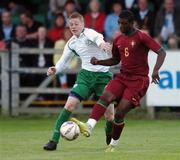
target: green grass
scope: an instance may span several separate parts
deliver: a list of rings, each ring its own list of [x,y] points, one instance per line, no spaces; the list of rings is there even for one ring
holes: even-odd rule
[[[95,129],[92,136],[89,138],[87,138],[80,136],[77,140],[70,142],[63,139],[59,145],[57,151],[49,152],[43,151],[42,146],[46,143],[50,136],[52,127],[54,124],[54,118],[27,118],[23,117],[17,118],[4,118],[0,117],[0,159],[3,160],[180,160],[180,121],[176,120],[127,120],[125,128],[122,135],[121,140],[115,152],[113,153],[105,153],[104,151],[106,147],[103,127],[104,121],[100,122]]]

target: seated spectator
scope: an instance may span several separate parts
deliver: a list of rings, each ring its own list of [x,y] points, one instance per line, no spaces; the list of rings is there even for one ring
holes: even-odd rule
[[[59,13],[62,13],[64,9],[65,3],[66,5],[68,0],[50,0],[49,2],[49,6],[51,13],[55,15]],[[79,7],[78,0],[74,0],[73,3],[75,3],[76,7]]]
[[[45,27],[39,27],[38,30],[37,37],[38,37],[36,41],[35,39],[35,43],[34,47],[39,49],[52,48],[54,47],[54,43],[50,40],[47,37],[47,31]],[[35,55],[34,54],[34,58],[36,62],[36,67],[43,68],[48,67],[53,65],[53,55],[51,54],[44,54],[40,53]],[[40,85],[40,82],[41,84],[43,80],[47,77],[46,74],[36,74],[32,75],[32,77],[34,81],[33,85],[36,86]],[[47,99],[49,97],[46,93],[46,95],[42,95],[38,96],[38,100]]]
[[[154,16],[153,12],[148,9],[148,4],[147,0],[138,0],[138,10],[137,8],[134,12],[135,18],[137,24],[137,28],[141,29],[142,30],[143,30],[148,33],[152,36],[153,36],[154,23],[154,19],[155,15]]]
[[[137,0],[120,0],[120,1],[122,5],[123,9],[127,9],[133,11],[138,7],[138,6],[137,2],[138,4]]]
[[[8,45],[11,39],[15,34],[15,26],[12,21],[11,17],[11,13],[8,11],[3,11],[1,17],[2,23],[0,27],[0,36],[5,43],[7,45]]]
[[[22,25],[18,25],[16,28],[15,32],[15,36],[12,40],[11,47],[12,49],[16,47],[17,48],[29,48],[34,47],[34,41],[31,40],[26,38],[27,36],[27,31],[26,26]],[[32,67],[36,65],[36,62],[34,58],[34,55],[22,54],[20,54],[19,59],[20,67]],[[22,73],[24,74],[20,74],[20,85],[23,86],[34,86],[35,81],[33,79],[33,75],[29,74],[28,74]],[[12,52],[13,54],[13,51]]]
[[[64,10],[63,13],[65,20],[65,25],[68,26],[68,20],[70,15],[77,10],[75,1],[73,0],[67,0],[64,6]]]
[[[37,37],[37,31],[40,26],[41,26],[43,25],[39,22],[33,20],[32,14],[28,11],[25,12],[20,15],[20,17],[21,23],[27,27],[27,38],[30,39],[36,39]]]
[[[104,25],[105,19],[106,17],[104,13],[100,11],[100,4],[98,0],[91,0],[89,4],[89,7],[90,11],[84,15],[85,22],[85,26],[89,28],[91,28],[95,30],[100,33],[104,33]]]
[[[54,49],[63,49],[67,41],[71,38],[72,34],[69,29],[70,28],[65,28],[64,32],[64,36],[63,39],[58,39],[60,40],[56,41]],[[68,86],[67,79],[67,75],[65,74],[60,73],[60,74],[57,75],[57,76],[62,88],[67,88]],[[78,60],[77,57],[73,57],[70,64],[69,69],[73,69],[77,68],[78,64]],[[55,52],[53,59],[53,61],[54,65],[55,65],[61,56],[63,54],[56,54]]]
[[[52,41],[54,42],[62,38],[63,38],[64,29],[65,25],[65,20],[63,14],[60,13],[56,15],[54,27],[49,30],[48,33],[48,38]]]
[[[15,36],[12,40],[11,42],[16,44],[19,48],[28,47],[34,47],[34,41],[27,39],[27,30],[25,26],[23,25],[18,25],[15,30]],[[20,66],[34,66],[35,64],[34,58],[33,55],[21,55],[20,58],[21,56],[20,61]]]
[[[18,16],[23,13],[26,12],[26,8],[23,6],[17,3],[17,0],[10,0],[9,4],[8,2],[8,7],[10,10],[13,16]]]
[[[180,15],[180,10],[174,6],[174,4],[173,0],[164,0],[163,7],[158,13],[156,18],[155,27],[155,35],[157,40],[161,43],[165,45],[170,48],[177,48],[178,40],[177,42],[177,37],[180,37],[180,18],[179,13]]]
[[[107,41],[111,41],[116,37],[118,32],[119,32],[120,35],[119,29],[118,18],[119,20],[119,15],[121,12],[122,8],[121,4],[117,1],[118,2],[114,2],[112,6],[112,10],[113,12],[111,14],[107,15],[105,22],[104,28],[105,34],[105,38],[106,36]]]
[[[37,48],[42,49],[47,48],[51,48],[55,45],[54,44],[50,39],[48,39],[47,35],[47,31],[45,27],[39,27],[38,30],[37,37],[38,37],[36,41],[35,40],[35,44],[34,47]],[[53,56],[49,54],[45,55],[43,54],[39,54],[37,58],[37,66],[41,68],[46,67],[52,66],[53,64]]]
[[[4,41],[1,39],[0,42],[0,51],[2,49],[6,49],[6,45]]]

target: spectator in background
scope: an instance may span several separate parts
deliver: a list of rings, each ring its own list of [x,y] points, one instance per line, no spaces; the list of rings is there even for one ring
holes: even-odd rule
[[[65,23],[67,27],[68,25],[68,20],[70,15],[77,10],[75,1],[73,0],[67,0],[65,4],[63,14],[65,19]]]
[[[19,4],[18,4],[16,0],[10,0],[9,4],[8,2],[8,7],[10,10],[13,16],[18,16],[23,13],[26,12],[26,8],[23,6]]]
[[[47,48],[51,48],[55,45],[54,44],[47,36],[47,31],[45,27],[40,27],[38,28],[37,37],[38,37],[36,41],[35,40],[35,45],[34,47],[41,49]],[[37,66],[41,68],[48,67],[53,65],[53,56],[48,54],[49,55],[39,54],[37,60]]]
[[[58,39],[60,40],[56,41],[54,49],[64,49],[64,47],[67,41],[71,38],[72,34],[73,33],[71,33],[69,28],[65,28],[64,32],[64,36],[63,39]],[[57,75],[57,76],[62,88],[67,88],[68,86],[67,79],[67,75],[65,74],[60,73],[58,74]],[[77,57],[73,57],[75,58],[72,58],[69,68],[69,69],[73,69],[77,68],[78,64],[78,60]],[[63,53],[59,54],[56,54],[55,52],[53,59],[54,66],[60,58],[62,54]]]
[[[117,1],[115,2],[114,2],[112,6],[112,10],[113,12],[111,14],[107,15],[105,22],[104,28],[106,40],[108,41],[112,41],[119,33],[120,35],[119,28],[119,27],[118,21],[119,17],[120,12],[121,14],[122,8],[121,4]]]
[[[0,49],[6,49],[6,46],[5,42],[1,39],[0,40]]]
[[[55,15],[59,13],[63,12],[64,6],[67,0],[49,0],[49,8],[52,14]]]
[[[21,23],[27,27],[27,38],[30,39],[36,39],[37,37],[37,31],[40,26],[41,26],[43,25],[39,22],[33,20],[32,14],[28,11],[25,12],[20,15],[20,17]]]
[[[33,41],[29,39],[27,39],[27,30],[25,26],[23,25],[17,25],[15,31],[15,36],[12,40],[11,42],[15,43],[19,48],[27,47],[32,48],[30,47],[34,47],[34,41]],[[34,66],[35,64],[34,58],[33,55],[21,55],[20,58],[21,56],[20,61],[20,66]]]
[[[75,11],[75,8],[79,8],[78,9],[80,8],[78,1],[79,0],[68,1],[70,0],[49,0],[49,9],[47,17],[48,23],[51,24],[52,20],[53,22],[54,16],[55,16],[60,13],[63,13],[65,17],[66,23],[68,19],[68,17],[71,13]],[[50,26],[52,25],[48,25]]]
[[[26,26],[25,26],[21,24],[17,26],[15,32],[15,36],[12,41],[11,46],[12,48],[16,47],[17,48],[29,48],[34,47],[34,41],[33,41],[29,39],[27,39],[27,31]],[[26,66],[30,67],[35,66],[36,62],[34,56],[35,55],[30,55],[20,54],[20,66],[23,67],[28,67]],[[30,86],[34,84],[34,82],[32,76],[33,75],[25,74],[20,74],[20,85],[23,86],[27,86],[31,85]]]
[[[68,0],[50,0],[49,2],[49,6],[51,13],[55,15],[59,13],[62,13],[64,11],[64,7]],[[74,0],[73,4],[74,2],[76,6],[76,8],[79,8],[78,0]]]
[[[5,11],[7,7],[7,2],[8,4],[9,0],[1,0],[0,3],[0,14]]]
[[[12,21],[11,17],[11,13],[8,11],[3,11],[1,17],[2,23],[0,27],[0,36],[2,40],[3,40],[6,45],[8,45],[11,39],[15,34],[15,26]]]
[[[55,23],[53,28],[51,28],[48,32],[48,38],[52,41],[54,42],[58,40],[63,38],[64,29],[65,25],[65,19],[62,13],[60,13],[56,15],[55,22],[53,23]]]
[[[53,48],[54,44],[52,41],[47,38],[47,31],[45,27],[39,27],[38,29],[37,36],[37,40],[35,40],[35,44],[34,47],[39,49],[52,48]],[[40,54],[33,55],[36,62],[36,67],[38,66],[39,68],[43,68],[48,67],[53,65],[53,55],[51,54],[46,54],[38,53]],[[46,75],[44,74],[34,74],[30,76],[34,80],[33,84],[34,86],[38,86],[46,77]],[[48,98],[48,96],[46,95],[40,96],[42,95],[38,96],[39,101],[40,100]]]
[[[138,10],[137,8],[134,12],[135,18],[135,20],[137,24],[137,28],[138,28],[145,31],[146,32],[152,36],[153,36],[154,23],[154,19],[155,15],[154,16],[153,12],[148,9],[148,1],[146,0],[138,0]]]
[[[100,4],[98,0],[91,0],[89,4],[89,7],[90,11],[84,15],[85,22],[85,26],[88,28],[91,28],[97,31],[97,32],[104,33],[104,25],[105,19],[106,17],[104,13],[100,11]]]
[[[120,0],[121,3],[123,7],[123,9],[125,9],[129,10],[134,11],[134,8],[135,10],[138,6],[137,2],[138,3],[137,1],[139,0]]]
[[[156,18],[155,27],[155,34],[157,41],[158,41],[163,44],[170,48],[177,48],[178,40],[177,42],[177,37],[180,37],[180,10],[177,8],[175,8],[173,0],[164,0],[163,7],[158,13]]]

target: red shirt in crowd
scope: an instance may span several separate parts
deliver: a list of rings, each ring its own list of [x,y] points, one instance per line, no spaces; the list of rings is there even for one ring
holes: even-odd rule
[[[98,32],[103,33],[104,29],[104,27],[105,17],[106,17],[104,13],[100,12],[99,13],[95,13],[95,14],[93,13],[89,13],[85,14],[84,18],[85,20],[85,25],[87,28],[91,28],[97,31]],[[93,18],[93,14],[94,14],[94,16],[95,18]]]
[[[48,31],[48,38],[52,41],[54,42],[60,39],[63,39],[64,37],[64,28],[63,27],[59,28],[61,27],[55,27],[51,29]]]

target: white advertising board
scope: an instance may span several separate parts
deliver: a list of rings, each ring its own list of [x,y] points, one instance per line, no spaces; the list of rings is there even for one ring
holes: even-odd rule
[[[169,107],[174,106],[180,106],[180,50],[176,50],[178,51],[167,51],[167,55],[164,63],[161,69],[160,70],[160,77],[161,79],[159,85],[151,84],[150,85],[146,95],[147,99],[146,100],[147,106],[165,106]],[[157,56],[155,53],[151,52],[150,51],[148,58],[150,70],[150,72],[149,76],[151,77],[152,71],[156,61]]]

